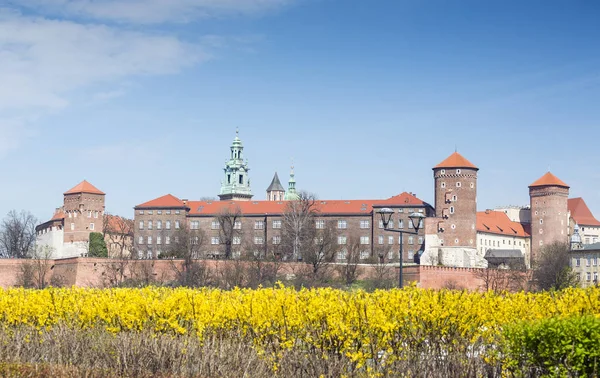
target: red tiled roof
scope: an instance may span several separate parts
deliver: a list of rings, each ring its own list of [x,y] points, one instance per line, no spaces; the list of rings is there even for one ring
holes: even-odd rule
[[[401,194],[384,200],[317,200],[316,205],[317,211],[324,214],[371,214],[373,207],[394,206],[430,206],[427,203],[408,193]],[[270,215],[281,214],[285,212],[288,201],[191,201],[187,204],[191,209],[189,214],[192,216],[213,216],[220,213],[225,209],[236,210],[238,207],[242,214],[249,215]]]
[[[59,209],[59,210],[56,211],[50,221],[54,221],[63,220],[65,217],[64,211]]]
[[[125,234],[133,234],[133,221],[119,216],[107,214],[104,216],[107,217],[105,221],[108,228],[106,232],[110,233]]]
[[[600,227],[600,222],[594,217],[592,213],[583,199],[579,197],[580,198],[576,198],[568,199],[568,209],[570,212],[572,217],[578,225],[592,226],[596,226]]]
[[[64,193],[65,194],[89,193],[94,194],[99,194],[104,195],[105,193],[101,191],[85,180],[80,183],[71,189]]]
[[[434,167],[434,169],[443,168],[467,168],[478,169],[474,164],[469,161],[457,152],[455,152],[443,161]]]
[[[176,197],[170,194],[168,194],[163,196],[136,206],[135,205],[136,210],[138,208],[184,208],[186,207],[183,201]]]
[[[547,173],[530,185],[529,187],[550,186],[560,186],[562,187],[569,188],[569,186],[550,172],[547,172]]]
[[[514,222],[510,220],[507,214],[499,211],[486,211],[482,212],[477,212],[476,222],[477,231],[481,232],[497,234],[508,236],[529,237],[530,235],[529,225],[525,225],[518,222]]]

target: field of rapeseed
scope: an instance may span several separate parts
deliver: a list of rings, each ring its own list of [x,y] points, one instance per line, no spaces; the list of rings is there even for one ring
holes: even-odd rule
[[[28,345],[48,343],[44,335],[56,335],[74,332],[80,335],[95,335],[109,343],[127,336],[161,340],[185,340],[176,345],[177,352],[184,356],[189,353],[190,343],[196,345],[200,354],[203,345],[218,349],[229,342],[251,350],[255,359],[269,368],[272,375],[287,371],[297,375],[387,376],[391,375],[426,376],[426,369],[448,369],[447,374],[457,376],[490,375],[504,375],[501,349],[503,330],[510,325],[525,321],[568,318],[585,315],[600,318],[600,288],[570,289],[559,292],[531,293],[482,293],[446,290],[438,291],[413,288],[368,293],[360,291],[351,292],[325,288],[300,290],[282,287],[253,290],[177,289],[149,287],[137,289],[66,289],[52,288],[41,290],[12,289],[0,290],[0,324],[3,334],[1,341],[10,355],[10,343],[16,343],[19,334]],[[195,375],[196,370],[179,370],[182,375]],[[292,354],[299,362],[290,368]]]

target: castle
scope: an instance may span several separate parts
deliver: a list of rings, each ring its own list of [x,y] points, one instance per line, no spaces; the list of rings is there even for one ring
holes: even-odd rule
[[[556,241],[568,242],[575,225],[579,225],[587,242],[594,243],[600,241],[600,223],[593,216],[581,198],[568,199],[569,186],[549,172],[529,185],[529,206],[477,210],[477,181],[479,168],[456,151],[433,168],[434,190],[434,207],[410,193],[400,193],[385,199],[353,200],[321,200],[317,202],[318,209],[317,228],[329,223],[336,227],[339,247],[338,259],[344,261],[350,237],[360,239],[361,259],[384,257],[390,261],[397,261],[400,241],[397,235],[385,230],[378,212],[385,207],[395,211],[391,228],[408,230],[410,225],[409,214],[418,212],[426,216],[425,223],[416,235],[404,238],[402,262],[461,267],[502,266],[520,262],[530,267],[543,246]],[[208,247],[210,256],[222,255],[223,243],[220,239],[217,218],[222,211],[235,207],[242,215],[235,225],[246,240],[243,244],[241,236],[233,240],[234,249],[250,245],[259,250],[280,243],[282,219],[288,201],[298,199],[293,167],[286,191],[276,173],[266,191],[266,201],[254,201],[250,183],[248,162],[243,160],[243,145],[237,132],[224,169],[225,177],[221,184],[220,201],[189,201],[169,194],[135,206],[135,247],[140,257],[155,258],[168,248],[174,231],[186,223],[192,229],[205,229],[210,243]]]
[[[89,235],[93,232],[102,233],[104,237],[110,255],[128,255],[132,239],[132,222],[117,216],[110,215],[105,213],[105,194],[90,183],[85,180],[63,194],[63,206],[56,209],[52,218],[48,221],[36,226],[36,244],[38,249],[46,247],[50,258],[56,259],[87,256],[89,248]]]

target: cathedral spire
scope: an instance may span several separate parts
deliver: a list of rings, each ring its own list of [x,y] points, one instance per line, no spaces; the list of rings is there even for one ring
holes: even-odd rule
[[[291,167],[290,178],[288,182],[288,190],[285,195],[285,200],[297,200],[300,198],[299,197],[296,191],[296,183],[295,179],[294,166],[292,165]]]
[[[236,135],[230,148],[230,158],[226,162],[224,170],[225,178],[221,185],[221,188],[219,196],[221,200],[250,200],[253,196],[250,186],[248,162],[243,160],[243,145],[241,140],[239,137],[239,129],[236,128]]]

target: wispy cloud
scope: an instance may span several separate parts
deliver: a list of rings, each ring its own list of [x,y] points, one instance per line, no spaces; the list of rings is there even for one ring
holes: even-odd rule
[[[0,158],[2,158],[11,151],[16,149],[27,139],[33,137],[38,134],[32,126],[32,122],[34,121],[34,117],[28,117],[24,118],[20,117],[15,117],[13,118],[0,118]]]
[[[293,2],[295,0],[8,0],[9,4],[29,7],[33,10],[42,9],[57,15],[82,17],[99,20],[108,20],[127,23],[152,24],[170,22],[183,23],[205,18],[258,14],[285,6]]]

